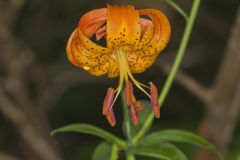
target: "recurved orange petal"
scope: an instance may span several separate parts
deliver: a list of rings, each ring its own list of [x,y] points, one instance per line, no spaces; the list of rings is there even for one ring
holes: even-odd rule
[[[127,54],[128,59],[128,63],[131,70],[131,72],[136,73],[141,73],[143,72],[152,65],[157,57],[157,55],[155,54],[148,56],[150,55],[146,55],[149,53],[146,53],[142,50],[137,50],[139,51],[134,51],[130,53]]]
[[[109,65],[108,60],[109,55],[107,54],[107,50],[104,50],[104,51],[96,45],[92,45],[92,49],[90,51],[88,43],[91,45],[90,43],[94,43],[89,41],[91,40],[87,40],[86,44],[83,43],[81,38],[86,39],[86,37],[79,37],[80,33],[79,35],[78,30],[75,30],[69,40],[67,47],[67,54],[70,61],[74,64],[79,67],[81,67],[86,70],[92,74],[97,76],[105,74],[108,72]],[[96,51],[101,50],[98,52]]]
[[[107,8],[108,8],[107,23],[107,46],[110,48],[115,48],[119,46],[124,46],[130,47],[134,45],[134,43],[138,43],[140,40],[140,35],[141,33],[139,21],[139,15],[137,10],[132,6],[116,6],[108,5]]]
[[[84,15],[81,18],[79,22],[79,27],[82,31],[85,36],[89,38],[90,37],[92,37],[103,24],[106,23],[107,17],[107,10],[106,8],[102,8],[100,9],[96,9],[88,12]]]
[[[141,26],[142,30],[142,37],[140,43],[134,46],[134,51],[131,52],[127,54],[128,58],[129,65],[133,73],[140,73],[144,71],[152,65],[156,59],[158,55],[166,46],[169,40],[171,32],[170,25],[166,16],[161,12],[157,10],[151,9],[142,9],[144,10],[139,10],[140,15],[146,15],[150,17],[152,21],[147,20],[142,18],[140,21]]]
[[[104,26],[98,29],[96,33],[96,37],[97,41],[99,40],[106,35],[107,26],[105,24]]]
[[[79,63],[75,57],[72,44],[73,42],[73,37],[75,36],[75,32],[77,31],[74,31],[71,35],[67,43],[66,52],[67,52],[67,56],[70,62],[76,66],[79,67],[83,66],[81,65],[83,64]]]
[[[107,9],[102,8],[104,9],[99,9],[91,11],[84,15],[80,20],[78,28],[75,29],[70,38],[67,45],[67,54],[69,59],[73,64],[86,70],[92,74],[97,76],[105,74],[108,72],[109,65],[108,62],[108,57],[110,52],[108,48],[96,44],[90,40],[91,36],[97,32],[106,21]]]
[[[153,9],[141,9],[143,10],[139,10],[139,14],[142,15],[146,15],[150,17],[153,23],[153,36],[151,42],[145,47],[144,48],[145,52],[152,54],[161,52],[166,46],[168,43],[170,38],[171,32],[170,24],[167,18],[161,11]]]

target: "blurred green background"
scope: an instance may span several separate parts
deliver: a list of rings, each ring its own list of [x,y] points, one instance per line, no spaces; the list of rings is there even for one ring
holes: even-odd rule
[[[0,104],[0,160],[54,160],[51,155],[57,160],[89,160],[96,146],[101,140],[92,136],[75,134],[63,134],[52,137],[48,136],[51,130],[71,123],[89,123],[103,128],[117,135],[122,137],[122,107],[119,99],[114,107],[117,119],[117,127],[110,127],[101,112],[102,103],[108,87],[117,85],[119,79],[109,79],[105,76],[95,77],[82,70],[71,65],[66,56],[66,43],[71,33],[78,23],[79,18],[89,10],[106,7],[106,3],[117,4],[133,4],[137,9],[146,8],[152,8],[161,9],[169,18],[172,29],[172,35],[169,45],[159,56],[155,64],[143,74],[139,74],[135,77],[145,83],[152,81],[156,84],[160,91],[166,79],[166,74],[162,68],[162,63],[171,65],[176,54],[185,23],[183,18],[163,0],[63,0],[0,0]],[[181,66],[181,70],[190,77],[206,88],[213,88],[218,72],[228,48],[231,32],[236,20],[240,0],[203,0],[200,9],[185,57]],[[201,133],[200,129],[207,112],[204,102],[182,84],[175,82],[161,112],[161,119],[155,120],[152,130],[175,128]],[[236,110],[236,114],[230,140],[225,147],[227,160],[240,160],[240,125],[238,117],[240,111]],[[195,148],[187,145],[179,145],[191,159],[196,159]],[[192,0],[178,0],[177,3],[188,12],[191,6]],[[136,90],[136,98],[145,99],[144,95]],[[236,58],[240,57],[240,53],[236,50]],[[215,139],[212,143],[221,145]],[[240,67],[236,73],[240,74]],[[229,85],[234,89],[236,85]],[[225,114],[220,116],[224,118]],[[226,122],[218,122],[221,124]]]

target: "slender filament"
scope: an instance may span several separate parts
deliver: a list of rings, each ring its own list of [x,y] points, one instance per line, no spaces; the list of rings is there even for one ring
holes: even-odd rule
[[[141,87],[145,87],[149,89],[149,87],[137,81],[133,76],[129,67],[128,62],[127,56],[125,52],[120,48],[116,50],[116,54],[118,62],[120,75],[120,80],[123,79],[122,77],[124,77],[124,78],[127,83],[128,79],[128,75],[136,87],[140,89],[143,92],[150,98],[152,97]],[[122,84],[118,84],[121,85],[122,88]]]

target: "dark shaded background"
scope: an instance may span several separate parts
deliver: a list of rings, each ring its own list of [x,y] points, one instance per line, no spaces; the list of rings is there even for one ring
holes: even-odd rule
[[[157,8],[163,10],[169,18],[172,28],[172,37],[168,46],[159,57],[156,63],[144,73],[136,76],[140,80],[146,83],[152,81],[161,89],[166,79],[167,67],[172,64],[184,29],[184,19],[165,2],[160,0],[136,0],[132,1],[122,0],[84,0],[0,0],[0,160],[14,160],[18,159],[29,160],[86,160],[91,159],[91,155],[95,147],[101,140],[92,136],[73,134],[63,134],[52,137],[48,136],[51,130],[70,123],[90,123],[108,130],[122,137],[121,126],[122,116],[120,102],[115,105],[117,124],[114,128],[110,127],[101,113],[101,105],[106,91],[109,86],[116,86],[118,80],[105,77],[93,77],[86,72],[70,64],[66,57],[65,47],[70,34],[76,26],[80,17],[86,12],[93,9],[105,7],[106,3],[117,4],[132,4],[137,8]],[[189,85],[189,78],[204,88],[213,88],[215,82],[223,65],[221,63],[228,52],[236,17],[239,4],[239,0],[203,0],[200,10],[180,72],[186,78],[178,80],[174,84],[163,107],[161,119],[155,121],[152,130],[168,128],[184,129],[189,131],[198,132],[207,137],[224,152],[229,160],[238,160],[240,156],[240,126],[238,118],[239,110],[235,112],[234,122],[225,122],[230,105],[216,100],[214,106],[225,106],[223,111],[216,113],[218,109],[209,109],[210,104],[206,103],[209,91],[203,99]],[[197,149],[187,145],[179,145],[192,159],[209,154],[203,151],[193,152]],[[232,126],[231,131],[226,143],[222,143],[217,131],[228,129],[228,126]],[[231,95],[226,92],[226,96],[231,102],[237,85],[231,81],[232,77],[225,76],[225,81],[230,83]],[[188,12],[191,5],[191,0],[181,0],[175,1]],[[228,70],[230,75],[238,74],[234,77],[239,83],[240,71],[238,67],[235,72]],[[206,124],[210,124],[210,130],[216,127],[215,131],[206,133]],[[209,119],[209,113],[219,114],[213,120]],[[240,59],[239,50],[235,50],[236,59]],[[141,93],[136,92],[138,98],[146,98]],[[218,91],[224,94],[226,91]],[[240,60],[236,60],[239,65]],[[237,107],[240,108],[240,102]],[[240,45],[239,41],[235,41]]]

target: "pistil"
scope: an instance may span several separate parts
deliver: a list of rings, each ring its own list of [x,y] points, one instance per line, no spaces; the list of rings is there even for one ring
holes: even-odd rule
[[[113,88],[109,88],[103,104],[103,114],[104,114],[111,125],[114,126],[116,122],[115,123],[115,118],[113,110],[113,106],[121,91],[122,90],[124,81],[125,81],[125,87],[124,91],[126,103],[129,109],[130,114],[133,122],[136,126],[139,122],[138,121],[138,114],[144,109],[144,105],[139,101],[137,101],[134,95],[133,86],[131,82],[132,81],[134,85],[138,88],[149,97],[151,101],[152,109],[156,117],[159,118],[160,116],[160,109],[157,97],[158,97],[158,92],[156,87],[151,81],[150,83],[150,87],[147,86],[137,81],[133,76],[129,67],[128,62],[127,56],[123,49],[119,48],[120,49],[116,49],[114,53],[116,57],[118,63],[119,73],[120,78],[119,79],[119,83],[118,87],[114,90]],[[150,90],[150,96],[147,91],[145,91],[143,87],[144,87]],[[114,96],[115,92],[116,94],[114,98]]]

